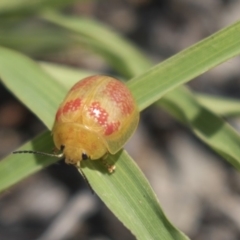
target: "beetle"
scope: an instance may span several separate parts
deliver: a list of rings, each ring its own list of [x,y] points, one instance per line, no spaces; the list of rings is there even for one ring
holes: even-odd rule
[[[139,113],[137,105],[130,91],[125,84],[110,76],[96,75],[87,77],[77,82],[69,91],[57,111],[55,116],[55,120],[52,131],[53,139],[55,146],[60,152],[60,154],[52,154],[35,151],[16,151],[13,153],[28,153],[39,154],[61,158],[65,157],[65,162],[74,165],[79,168],[84,178],[86,178],[80,168],[82,160],[92,160],[103,159],[109,154],[115,154],[122,148],[134,132],[137,127],[139,120]],[[111,166],[106,163],[105,164],[111,174],[115,169],[115,166]]]

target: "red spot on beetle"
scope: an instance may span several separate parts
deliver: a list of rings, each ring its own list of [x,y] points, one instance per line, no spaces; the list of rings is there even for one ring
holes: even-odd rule
[[[106,110],[101,107],[99,102],[93,102],[89,108],[88,110],[91,117],[92,115],[96,121],[102,126],[106,125],[108,120],[108,116],[109,116]]]
[[[80,98],[76,98],[76,99],[68,101],[69,102],[66,102],[62,109],[62,113],[67,114],[65,113],[74,112],[76,111],[80,108],[81,104],[81,100]]]
[[[104,133],[105,136],[110,135],[118,130],[119,126],[120,126],[120,122],[118,121],[119,122],[115,122],[109,123],[107,124],[106,129]]]
[[[120,126],[120,122],[113,122],[109,123],[108,120],[109,115],[107,111],[101,107],[100,103],[98,102],[93,102],[90,106],[88,110],[91,117],[92,116],[98,124],[104,127],[105,131],[104,130],[104,135],[109,135],[118,130],[119,126]]]
[[[109,97],[110,95],[111,100],[114,101],[121,110],[123,114],[131,114],[134,108],[134,103],[133,103],[131,94],[129,90],[127,89],[125,85],[118,81],[110,81],[107,85],[105,91],[104,91]]]

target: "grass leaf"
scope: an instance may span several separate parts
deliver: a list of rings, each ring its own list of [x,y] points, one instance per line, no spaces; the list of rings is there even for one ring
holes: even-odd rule
[[[184,240],[189,239],[173,226],[165,216],[152,189],[140,170],[134,162],[125,151],[121,151],[117,154],[108,156],[107,161],[115,164],[117,169],[115,173],[110,175],[99,161],[88,161],[83,163],[83,170],[94,190],[104,202],[132,233],[139,239],[144,239]],[[49,76],[35,63],[26,57],[20,54],[8,49],[0,47],[0,75],[3,81],[9,89],[15,93],[31,110],[41,117],[48,127],[52,122],[57,103],[61,101],[63,93],[67,91],[62,85]],[[2,191],[30,174],[39,170],[56,161],[56,159],[49,160],[47,157],[20,154],[18,155],[11,155],[0,162],[0,190]],[[53,146],[49,132],[48,132],[24,146],[21,149],[35,150],[49,152]],[[48,117],[51,113],[51,118]]]

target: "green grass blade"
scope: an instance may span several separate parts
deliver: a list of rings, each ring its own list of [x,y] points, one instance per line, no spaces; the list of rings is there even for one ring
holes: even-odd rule
[[[22,180],[31,174],[44,168],[57,161],[56,159],[38,155],[27,155],[23,154],[13,155],[13,154],[0,161],[0,190],[1,192],[6,189]],[[46,152],[50,152],[53,146],[52,139],[50,135],[50,131],[40,135],[39,136],[23,146],[23,149],[31,150],[35,150],[40,149]]]
[[[0,3],[0,16],[6,16],[13,15],[15,18],[17,15],[24,14],[33,15],[34,13],[39,11],[44,8],[54,8],[54,9],[63,7],[80,0],[40,0],[36,1],[28,0],[1,0]]]
[[[194,93],[194,96],[196,96],[201,105],[206,108],[219,115],[227,117],[236,116],[240,115],[240,101],[236,99],[217,96],[207,95],[209,94],[204,94]],[[77,79],[81,79],[90,75],[97,74],[92,72],[80,69],[65,66],[65,65],[54,64],[52,63],[51,63],[44,62],[40,63],[41,67],[45,70],[52,76],[56,79],[56,81],[68,89],[69,88],[75,83]],[[174,90],[177,91],[179,90]]]
[[[55,12],[46,12],[40,16],[46,20],[56,24],[76,33],[75,37],[76,41],[80,42],[88,46],[95,51],[96,51],[107,60],[110,65],[111,65],[123,75],[127,78],[129,78],[138,73],[143,71],[151,66],[150,62],[146,59],[143,56],[135,47],[130,45],[123,39],[115,33],[105,26],[90,19],[85,18],[68,16],[64,16]]]
[[[239,38],[232,38],[237,36],[233,30],[239,30],[239,23],[238,23],[224,31],[224,30],[219,33],[212,38],[208,38],[205,42],[201,42],[200,45],[196,45],[192,48],[192,52],[185,51],[172,58],[161,66],[157,66],[149,71],[148,73],[135,78],[133,82],[129,82],[130,87],[137,98],[139,104],[142,109],[152,103],[157,99],[168,92],[172,89],[191,79],[188,78],[195,76],[208,69],[206,63],[210,64],[211,67],[227,59],[237,53],[239,49],[234,43],[239,42]],[[53,105],[49,108],[51,113],[56,105],[55,99],[59,102],[61,101],[59,97],[63,95],[64,90],[54,82],[54,84],[47,85],[41,85],[45,78],[49,80],[52,79],[41,72],[37,66],[28,59],[23,57],[23,58],[18,54],[14,57],[14,52],[1,48],[0,51],[0,65],[4,66],[0,70],[0,76],[7,83],[9,88],[15,87],[14,90],[15,92],[19,91],[19,84],[17,88],[14,82],[11,84],[9,83],[10,79],[14,79],[14,81],[18,81],[20,76],[20,80],[24,80],[25,75],[30,74],[34,80],[36,79],[35,74],[42,76],[37,78],[39,85],[33,85],[33,90],[36,86],[42,90],[44,94],[38,98],[33,98],[35,89],[33,92],[29,92],[22,98],[33,111],[38,110],[41,104],[34,108],[34,100],[38,99],[38,104],[41,103],[41,99],[46,100],[48,96],[54,96],[54,99],[49,100],[49,105],[53,100]],[[192,121],[193,123],[194,131],[199,130],[200,137],[217,151],[218,151],[237,167],[239,166],[239,136],[227,126],[225,122],[219,122],[219,118],[214,115],[205,113],[207,114],[199,115],[201,117],[196,117],[197,121]],[[197,68],[190,68],[193,66],[185,65],[181,66],[189,67],[193,72],[187,70],[189,69],[182,69],[177,68],[177,71],[175,71],[176,63],[183,64],[182,62],[189,63],[184,57],[190,58],[191,54],[195,54],[200,51],[199,46],[206,47],[205,43],[208,42],[210,45],[214,43],[217,48],[221,46],[220,42],[225,39],[227,32],[228,36],[231,40],[229,45],[225,48],[223,52],[219,51],[214,52],[213,55],[217,52],[216,59],[212,59],[211,57],[202,59],[204,63],[198,61]],[[177,235],[173,237],[173,233],[174,231],[167,228],[163,228],[163,236],[167,239],[178,239],[178,235],[180,240],[183,236],[177,231],[174,233]],[[179,99],[172,96],[170,91],[170,100],[177,106],[173,112],[182,120],[181,104],[178,104]],[[187,117],[186,122],[192,120],[196,109],[189,107],[189,110],[185,113]],[[175,72],[169,72],[171,78],[163,79],[159,82],[159,77],[172,67]],[[42,113],[35,113],[40,114],[46,125],[50,125],[51,121],[47,116],[45,120],[45,108],[40,108],[43,109]],[[222,146],[217,142],[221,139],[229,144],[225,149],[216,148]],[[94,179],[92,179],[90,173],[88,172],[89,168],[83,168],[94,187]],[[53,85],[59,90],[59,94],[49,92],[49,94],[45,94],[46,92],[51,90]],[[160,226],[163,227],[163,224],[166,227],[170,226],[162,217]],[[214,140],[212,145],[207,141],[210,137]],[[137,236],[139,228],[132,230]],[[126,161],[130,161],[127,155],[123,154]],[[215,126],[215,131],[210,132],[211,127]],[[161,215],[161,209],[158,207],[159,213],[156,217]],[[122,164],[125,162],[123,161],[117,161],[117,164]],[[140,219],[143,214],[136,210],[138,212]],[[188,99],[190,105],[195,103]],[[104,182],[107,175],[103,173]],[[94,174],[94,177],[99,178],[98,174]],[[124,166],[118,165],[118,168],[124,168]],[[174,78],[177,73],[179,79]],[[151,236],[155,236],[154,233],[149,233]],[[26,78],[30,81],[31,78],[29,76]],[[213,123],[218,123],[217,128]],[[217,139],[214,138],[218,132]],[[144,222],[144,224],[148,225],[150,223]],[[167,109],[172,110],[168,105]],[[15,166],[11,165],[10,170]],[[188,97],[187,92],[184,97]],[[127,162],[127,166],[132,166]],[[207,129],[202,127],[206,125]],[[122,173],[120,169],[118,174]],[[204,120],[201,116],[205,116]],[[33,157],[31,161],[35,161]],[[178,94],[181,94],[178,89]],[[103,196],[110,193],[105,193]],[[211,124],[207,121],[210,120]],[[97,167],[97,164],[93,166]],[[18,97],[21,98],[20,94]],[[35,69],[36,73],[34,74]],[[110,183],[111,178],[109,180]]]
[[[240,52],[240,21],[236,23],[224,29],[183,51],[131,80],[128,85],[136,99],[141,110],[145,108],[169,92],[174,89],[175,95],[183,96],[185,91],[186,96],[192,104],[197,104],[193,96],[189,97],[186,90],[180,88],[175,90],[175,88],[197,76],[239,54]],[[185,124],[191,122],[191,129],[207,144],[219,153],[231,163],[239,169],[240,160],[239,153],[240,137],[228,124],[224,122],[217,116],[198,105],[195,110],[199,108],[203,109],[206,114],[200,115],[205,117],[203,122],[192,122],[191,116],[194,108],[184,109],[186,117]],[[92,21],[88,24],[87,20],[84,20],[85,24],[85,29],[81,23],[82,19],[74,18],[68,18],[60,15],[50,14],[44,15],[44,18],[73,32],[77,35],[87,37],[94,50],[99,44],[99,51],[106,49],[109,42],[114,42],[117,36],[110,32],[106,37],[106,41],[98,39],[100,26]],[[121,62],[125,63],[124,66],[132,66],[133,62],[138,65],[138,58],[142,58],[140,54],[135,55],[135,50],[134,46],[132,51],[129,50],[132,46],[124,41],[124,44],[113,47],[109,56],[114,56],[112,59],[106,58],[115,69],[119,70],[116,66],[118,62],[114,60],[121,58]],[[173,94],[169,93],[166,99],[174,105],[175,118],[181,119],[182,109],[182,105],[179,101]],[[140,63],[141,68],[128,68],[127,72],[120,71],[125,77],[137,75],[148,68],[148,64],[144,64],[142,60]],[[206,128],[209,129],[214,126],[220,125],[225,126],[217,129],[218,133],[214,139],[212,135],[206,134]],[[229,145],[222,150],[222,141]],[[172,112],[171,106],[166,106],[166,110]],[[128,49],[128,53],[126,53],[125,49]],[[109,30],[105,29],[106,33]]]
[[[51,128],[53,124],[53,117],[60,102],[66,94],[66,89],[60,85],[55,83],[57,82],[43,71],[39,66],[39,65],[23,55],[11,50],[6,48],[0,47],[0,77],[5,85],[34,113],[41,119],[48,128]]]
[[[240,21],[226,28],[207,38],[187,49],[181,52],[161,63],[155,66],[141,75],[131,80],[129,86],[136,98],[140,109],[143,109],[160,99],[163,95],[184,83],[198,76],[216,66],[239,54],[240,54]]]
[[[236,22],[236,23],[207,38],[158,65],[154,67],[151,72],[146,72],[144,73],[147,78],[155,78],[155,81],[161,81],[162,85],[165,85],[165,88],[169,90],[174,88],[177,83],[179,85],[203,73],[240,53],[240,22]],[[149,62],[142,56],[136,48],[125,41],[102,25],[92,20],[82,18],[67,16],[51,12],[47,12],[41,15],[44,19],[71,31],[80,37],[85,37],[93,49],[99,51],[115,69],[122,73],[126,78],[135,76],[144,71],[150,66]],[[137,81],[144,81],[144,74],[141,79],[137,78]],[[119,65],[124,69],[119,69]],[[148,89],[153,86],[148,85]],[[140,91],[145,89],[139,89]]]
[[[47,72],[59,83],[66,89],[70,89],[77,81],[91,75],[97,74],[89,71],[76,69],[77,68],[69,67],[64,65],[49,63],[45,62],[41,62],[40,65],[43,69]]]
[[[32,56],[36,56],[36,54],[43,56],[47,54],[61,50],[62,51],[72,44],[74,43],[66,33],[66,32],[58,30],[55,28],[42,26],[40,27],[36,24],[32,23],[31,27],[23,25],[25,22],[21,24],[19,20],[18,25],[18,29],[16,29],[16,24],[12,24],[11,26],[6,26],[4,27],[0,26],[0,45],[5,47],[10,48],[29,54]]]
[[[116,155],[117,162],[115,156],[107,160],[115,163],[117,170],[115,173],[110,176],[99,163],[88,162],[88,167],[85,172],[97,182],[90,181],[92,186],[99,185],[96,189],[97,193],[103,198],[110,209],[115,209],[114,213],[120,220],[124,218],[123,223],[129,228],[138,230],[133,234],[139,239],[174,239],[172,240],[189,239],[173,227],[160,210],[155,195],[152,191],[148,183],[146,182],[144,177],[139,170],[134,161],[131,161],[129,156],[121,152]],[[91,168],[95,169],[97,168],[103,170],[97,174],[100,174],[99,179],[93,178],[96,172],[90,170]],[[126,207],[121,206],[126,204]]]
[[[231,163],[234,166],[240,171],[240,136],[227,122],[220,118],[212,112],[201,106],[191,93],[191,92],[184,88],[180,88],[176,90],[178,91],[173,91],[167,94],[159,103],[162,106],[175,117],[179,120],[185,124],[201,139],[209,146]]]
[[[145,240],[146,239],[181,240],[187,240],[188,238],[175,228],[172,225],[165,216],[160,207],[157,199],[149,184],[133,160],[129,157],[125,151],[122,151],[117,154],[108,158],[109,162],[115,163],[117,169],[114,174],[109,175],[99,161],[94,161],[84,162],[83,166],[83,170],[89,181],[92,187],[99,196],[104,202],[134,235],[139,239]],[[57,161],[58,160],[38,155],[31,156],[21,154],[10,156],[0,162],[0,176],[1,174],[0,187],[1,191],[7,188],[11,185],[21,180],[30,174],[42,169]],[[52,139],[48,131],[37,138],[20,148],[25,149],[34,150],[39,149],[48,153],[52,145]]]
[[[132,233],[139,239],[187,240],[187,238],[170,223],[165,216],[160,207],[157,199],[149,184],[141,172],[132,159],[128,156],[126,152],[122,151],[115,155],[108,158],[108,161],[116,163],[117,171],[110,176],[101,165],[99,161],[90,161],[84,164],[83,170],[93,188],[100,197],[105,203]],[[15,93],[21,100],[25,102],[30,109],[42,118],[47,126],[51,124],[54,116],[53,112],[57,102],[61,101],[64,90],[61,84],[54,80],[49,76],[36,64],[26,57],[5,48],[0,48],[0,75],[3,81],[9,89]],[[55,158],[48,162],[47,158],[34,155],[26,155],[21,154],[10,156],[0,162],[0,189],[1,191],[24,178],[30,174],[56,161]],[[47,133],[23,147],[21,148],[50,152],[53,146],[50,135],[51,134]],[[49,119],[49,111],[52,115],[52,119]],[[45,106],[47,101],[48,106]]]
[[[240,115],[240,101],[236,99],[223,97],[217,96],[213,96],[205,94],[197,94],[196,96],[199,102],[204,106],[213,112],[222,116],[229,117]]]
[[[181,87],[165,95],[158,103],[163,107],[175,117],[190,128],[193,132],[209,146],[222,156],[238,169],[240,169],[240,137],[238,133],[226,122],[203,106],[201,106],[191,93],[183,87]],[[66,72],[62,71],[60,76],[57,70],[59,66],[55,65],[53,69],[49,73],[54,77],[58,77],[58,81],[63,82],[67,77],[69,82],[69,86],[76,80],[69,78],[71,75],[70,73],[72,69],[68,68]],[[51,68],[50,64],[46,69],[47,71]],[[74,69],[73,73],[76,74],[78,70]],[[136,86],[141,88],[141,85]],[[127,84],[131,83],[130,80]]]

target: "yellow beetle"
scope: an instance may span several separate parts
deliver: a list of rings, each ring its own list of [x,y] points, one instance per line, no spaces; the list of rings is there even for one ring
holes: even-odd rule
[[[120,150],[131,136],[137,127],[139,120],[139,112],[135,101],[129,89],[121,82],[109,76],[99,76],[97,75],[88,77],[76,83],[70,90],[60,106],[56,114],[55,121],[52,132],[54,142],[57,149],[62,152],[59,154],[51,154],[34,151],[17,151],[13,153],[29,153],[42,154],[60,158],[64,157],[67,163],[80,167],[80,161],[89,159],[94,160],[102,158],[109,153],[114,154]],[[108,166],[109,172],[113,172],[115,168],[114,166]]]

